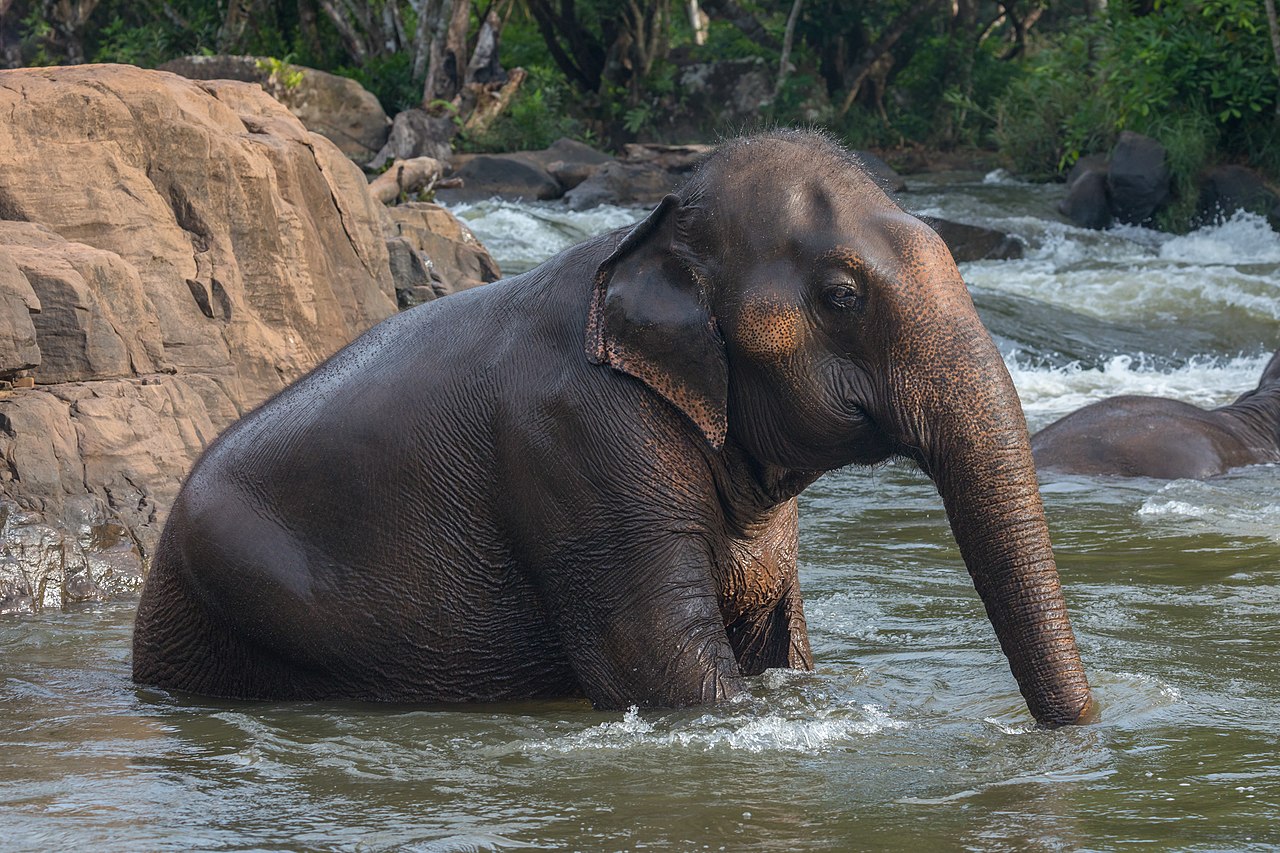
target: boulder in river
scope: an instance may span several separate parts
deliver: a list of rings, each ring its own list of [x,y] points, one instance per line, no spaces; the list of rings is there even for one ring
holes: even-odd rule
[[[1111,152],[1107,174],[1107,188],[1111,211],[1115,219],[1125,224],[1146,224],[1153,216],[1169,199],[1171,192],[1171,176],[1164,147],[1153,138],[1129,131],[1123,131]]]
[[[1074,224],[1081,227],[1100,230],[1109,226],[1113,220],[1107,186],[1107,175],[1105,169],[1089,168],[1074,176],[1074,180],[1069,178],[1069,187],[1066,197],[1058,204],[1058,210]]]
[[[535,201],[556,199],[563,195],[563,187],[547,170],[546,166],[528,152],[516,152],[508,154],[483,154],[454,159],[456,177],[462,180],[462,187],[440,190],[436,197],[447,203],[476,201],[496,197],[514,200]]]
[[[1280,196],[1268,186],[1261,175],[1248,167],[1237,165],[1224,165],[1213,168],[1201,179],[1197,210],[1197,223],[1209,223],[1228,218],[1238,211],[1253,212],[1267,217],[1273,229],[1280,231]]]
[[[956,262],[1017,259],[1023,257],[1023,244],[1016,238],[1004,232],[985,227],[956,222],[932,216],[921,216],[920,218],[942,237]]]
[[[513,152],[504,154],[459,154],[451,157],[455,176],[462,180],[462,187],[438,191],[437,198],[447,203],[477,201],[493,197],[528,201],[557,199],[589,178],[606,165],[615,162],[613,158],[575,140],[561,138],[545,149]]]

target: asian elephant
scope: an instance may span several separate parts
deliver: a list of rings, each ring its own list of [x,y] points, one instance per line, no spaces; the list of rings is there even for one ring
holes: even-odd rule
[[[579,695],[601,708],[712,703],[743,691],[743,677],[771,667],[813,667],[797,577],[797,494],[825,471],[900,455],[915,461],[937,484],[962,554],[1033,717],[1047,726],[1080,722],[1093,703],[1062,597],[1018,396],[946,247],[930,228],[897,207],[846,151],[817,133],[782,131],[727,142],[641,223],[577,245],[526,274],[425,304],[386,320],[224,432],[195,464],[171,512],[140,601],[134,641],[134,678],[139,683],[226,697],[454,702]]]
[[[1033,455],[1039,468],[1067,473],[1170,479],[1211,477],[1241,466],[1280,462],[1280,351],[1276,352],[1264,369],[1257,388],[1244,393],[1233,403],[1209,411],[1174,399],[1127,395],[1104,399],[1064,416],[1037,433],[1032,440]]]

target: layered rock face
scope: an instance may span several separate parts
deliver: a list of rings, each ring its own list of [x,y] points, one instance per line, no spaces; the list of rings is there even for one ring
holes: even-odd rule
[[[236,80],[258,84],[288,108],[308,129],[325,136],[350,158],[362,163],[367,161],[384,146],[391,131],[391,122],[376,97],[353,80],[315,69],[283,63],[265,57],[213,55],[180,57],[164,64],[159,69],[197,80]]]
[[[256,85],[229,81],[199,81],[119,65],[0,71],[0,324],[0,379],[15,385],[0,398],[0,610],[36,610],[104,596],[137,583],[183,476],[203,447],[227,425],[375,323],[396,311],[396,290],[388,255],[385,210],[368,195],[364,174],[328,140],[312,132]]]

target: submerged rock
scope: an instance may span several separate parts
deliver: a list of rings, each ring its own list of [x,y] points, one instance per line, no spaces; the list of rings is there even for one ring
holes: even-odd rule
[[[1015,259],[1023,257],[1023,244],[1016,238],[1004,232],[989,228],[956,222],[932,216],[921,216],[920,218],[942,237],[956,262]]]
[[[529,201],[557,199],[564,193],[563,187],[548,171],[545,165],[529,152],[517,152],[509,154],[484,154],[455,159],[455,176],[462,180],[462,187],[440,190],[436,196],[447,204],[483,200],[493,197]]]

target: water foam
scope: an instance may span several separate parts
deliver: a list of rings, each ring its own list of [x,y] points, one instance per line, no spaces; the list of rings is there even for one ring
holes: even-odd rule
[[[1242,356],[1233,358],[1193,357],[1183,366],[1170,370],[1156,370],[1151,361],[1141,356],[1118,355],[1108,360],[1097,370],[1074,363],[1061,367],[1026,364],[1020,351],[1006,354],[1005,360],[1033,428],[1096,401],[1117,395],[1140,395],[1173,398],[1207,409],[1229,403],[1245,391],[1254,388],[1270,355]]]
[[[795,752],[815,754],[842,747],[879,732],[904,728],[907,723],[891,718],[883,709],[871,704],[858,706],[841,705],[808,709],[794,716],[771,712],[760,714],[707,714],[690,721],[660,716],[652,722],[645,720],[636,706],[629,708],[620,720],[611,720],[572,734],[523,743],[519,750],[528,753],[573,753],[583,750],[626,750],[638,748],[700,748],[704,750],[725,749],[753,753],[776,752]]]
[[[645,210],[607,205],[576,212],[560,204],[516,202],[493,199],[485,201],[455,205],[451,211],[466,223],[491,253],[505,274],[514,274],[528,270],[561,251],[594,235],[632,224],[644,216]]]
[[[1174,237],[1161,245],[1159,254],[1162,259],[1198,264],[1221,264],[1228,265],[1280,263],[1280,235],[1273,231],[1265,218],[1256,214],[1238,211],[1228,219],[1199,229],[1188,234]]]
[[[1280,487],[1277,483],[1276,465],[1260,465],[1239,469],[1208,481],[1178,480],[1166,484],[1157,492],[1147,497],[1136,511],[1137,518],[1148,524],[1171,527],[1174,532],[1198,532],[1211,531],[1222,534],[1280,541]]]

